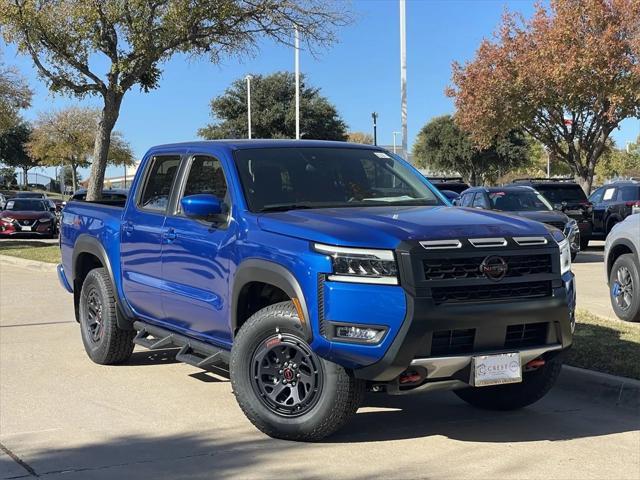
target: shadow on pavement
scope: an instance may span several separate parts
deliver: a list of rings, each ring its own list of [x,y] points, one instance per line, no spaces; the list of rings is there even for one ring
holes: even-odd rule
[[[123,365],[134,366],[156,365],[180,363],[175,357],[175,356],[179,349],[175,348],[166,348],[168,349],[148,350],[136,351],[131,356]]]
[[[441,436],[460,441],[510,443],[540,441],[563,441],[577,438],[596,437],[640,429],[640,418],[635,422],[628,422],[629,410],[623,410],[626,421],[616,417],[615,410],[608,410],[607,418],[601,417],[602,405],[598,411],[591,404],[585,408],[584,400],[579,400],[575,403],[565,401],[567,393],[556,387],[547,398],[532,406],[518,411],[504,412],[481,410],[470,406],[460,400],[451,392],[393,397],[382,394],[370,394],[365,405],[372,407],[374,411],[360,411],[347,427],[325,441],[331,443],[351,443],[402,440],[420,437]],[[557,400],[558,395],[565,397],[561,402]]]
[[[48,241],[33,239],[27,239],[26,235],[23,239],[4,239],[0,237],[0,249],[30,248],[48,247],[56,244],[57,240],[55,239],[48,239]]]

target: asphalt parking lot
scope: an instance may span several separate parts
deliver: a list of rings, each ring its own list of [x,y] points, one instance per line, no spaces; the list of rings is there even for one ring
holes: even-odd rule
[[[408,397],[370,396],[348,427],[322,443],[308,444],[272,440],[254,429],[237,407],[227,378],[175,362],[173,350],[150,352],[138,350],[127,365],[108,367],[95,365],[86,358],[73,314],[71,297],[59,288],[54,272],[35,272],[0,263],[0,479],[19,478],[107,479],[118,478],[210,478],[220,476],[242,478],[369,478],[581,478],[640,479],[640,419],[639,412],[572,391],[561,378],[559,385],[542,401],[522,411],[505,413],[487,412],[471,408],[447,392]],[[579,285],[590,283],[589,269],[598,264],[586,258],[576,264]]]

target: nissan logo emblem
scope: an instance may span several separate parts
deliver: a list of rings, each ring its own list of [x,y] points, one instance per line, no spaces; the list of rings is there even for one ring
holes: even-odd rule
[[[499,281],[503,279],[506,275],[508,271],[508,265],[504,258],[496,256],[487,256],[482,262],[479,268],[480,272],[488,279],[494,281]]]

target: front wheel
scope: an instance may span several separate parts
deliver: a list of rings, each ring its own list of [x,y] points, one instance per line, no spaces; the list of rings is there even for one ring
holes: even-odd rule
[[[303,332],[295,307],[292,302],[282,302],[262,309],[252,316],[242,327],[235,338],[231,354],[230,372],[233,391],[240,406],[247,417],[259,430],[274,438],[304,441],[317,441],[333,433],[343,426],[357,410],[364,396],[364,382],[356,379],[343,367],[318,357],[311,349]]]
[[[523,379],[521,383],[484,387],[477,387],[458,390],[454,392],[459,398],[476,407],[489,410],[513,410],[522,408],[536,402],[546,395],[555,383],[560,373],[562,365],[562,359],[560,355],[546,361],[545,365],[534,371],[523,374]]]
[[[612,268],[609,280],[611,304],[617,316],[622,320],[634,322],[640,322],[640,274],[638,267],[635,263],[633,254],[624,254],[617,258]]]

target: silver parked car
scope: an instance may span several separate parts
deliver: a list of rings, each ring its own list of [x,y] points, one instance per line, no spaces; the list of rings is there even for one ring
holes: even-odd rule
[[[612,306],[617,316],[624,321],[640,322],[640,214],[632,214],[623,221],[615,225],[607,237],[605,245],[605,265]]]

